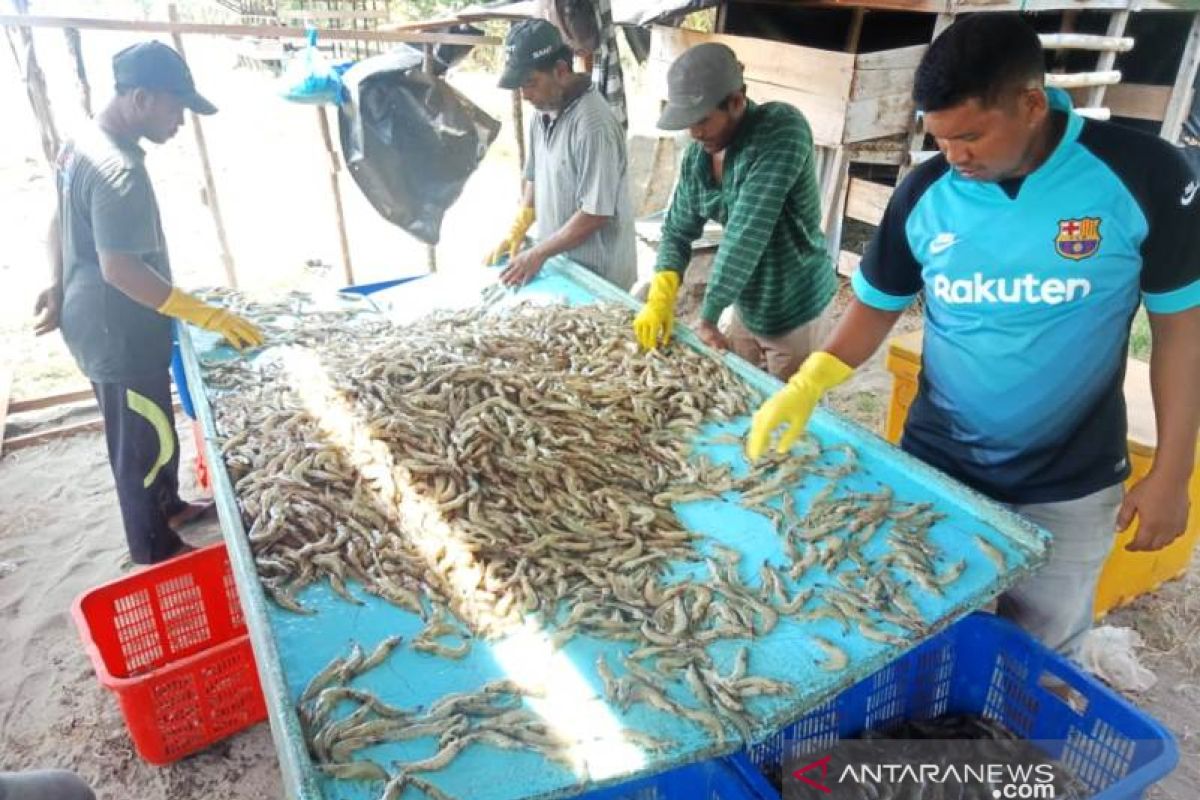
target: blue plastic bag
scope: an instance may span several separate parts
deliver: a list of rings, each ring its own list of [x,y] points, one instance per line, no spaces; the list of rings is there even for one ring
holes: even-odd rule
[[[343,102],[344,92],[339,70],[316,48],[317,32],[315,28],[308,28],[307,33],[307,45],[302,53],[296,55],[289,62],[282,77],[283,88],[281,93],[285,99],[294,102],[310,104],[332,104],[339,105]]]

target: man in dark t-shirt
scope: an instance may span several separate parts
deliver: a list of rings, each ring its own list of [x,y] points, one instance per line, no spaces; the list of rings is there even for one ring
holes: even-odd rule
[[[905,307],[924,294],[924,338],[919,391],[908,413],[902,444],[904,450],[1017,511],[1054,534],[1049,563],[1000,597],[999,610],[1053,647],[1070,653],[1090,626],[1096,584],[1118,528],[1138,519],[1139,529],[1127,550],[1159,551],[1185,531],[1189,508],[1188,487],[1200,419],[1200,185],[1175,147],[1155,136],[1078,116],[1064,92],[1044,87],[1044,57],[1036,33],[1016,15],[982,14],[956,22],[932,44],[916,73],[914,98],[942,154],[917,167],[897,188],[853,282],[855,297],[835,332],[787,385],[756,412],[748,447],[751,458],[763,452],[774,428],[787,428],[779,445],[786,452],[823,392],[843,381],[878,348]],[[1141,304],[1148,313],[1153,343],[1150,366],[1159,442],[1151,471],[1123,496],[1122,483],[1130,474],[1122,387],[1132,318]]]
[[[156,200],[138,142],[142,137],[159,144],[171,138],[182,124],[184,108],[208,115],[217,110],[197,92],[186,64],[174,50],[155,41],[129,47],[113,57],[116,95],[90,127],[64,146],[57,161],[58,209],[51,226],[52,286],[39,294],[37,334],[60,328],[69,350],[92,384],[104,418],[107,444],[132,561],[141,565],[161,561],[188,549],[174,529],[199,513],[202,507],[183,502],[178,494],[178,443],[174,427],[169,377],[173,317],[221,334],[237,348],[261,344],[261,335],[251,324],[174,288]]]

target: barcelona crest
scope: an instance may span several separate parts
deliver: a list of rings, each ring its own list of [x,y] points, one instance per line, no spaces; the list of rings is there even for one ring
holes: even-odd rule
[[[1074,260],[1080,260],[1090,257],[1097,252],[1101,239],[1100,230],[1101,218],[1092,218],[1060,220],[1058,233],[1055,242],[1057,252],[1063,257]]]

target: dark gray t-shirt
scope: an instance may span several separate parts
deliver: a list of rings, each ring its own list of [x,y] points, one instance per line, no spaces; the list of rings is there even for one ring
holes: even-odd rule
[[[626,291],[633,285],[637,272],[634,221],[628,187],[626,142],[624,131],[608,104],[592,85],[585,92],[562,110],[556,119],[539,113],[532,118],[528,131],[530,146],[524,174],[525,179],[533,182],[538,240],[556,233],[577,211],[610,218],[597,232],[565,255]]]
[[[94,124],[62,148],[57,165],[57,182],[63,256],[63,303],[60,330],[81,371],[94,383],[119,382],[168,370],[171,356],[171,320],[136,302],[105,281],[99,266],[98,250],[135,254],[169,282],[171,273],[155,195],[144,165],[144,153],[136,144],[118,141]]]

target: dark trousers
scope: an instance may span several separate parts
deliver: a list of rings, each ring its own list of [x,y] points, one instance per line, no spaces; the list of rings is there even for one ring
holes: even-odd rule
[[[169,518],[185,506],[178,494],[179,443],[174,426],[169,373],[164,370],[162,374],[121,383],[92,383],[104,420],[108,454],[115,481],[127,542],[132,560],[138,564],[152,564],[172,557],[183,543],[167,523]]]

